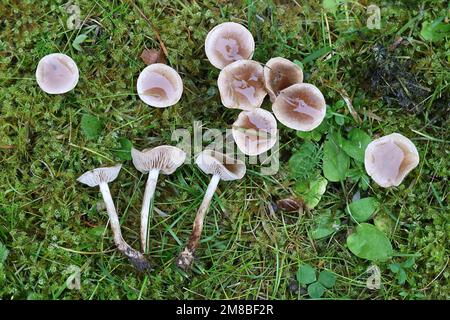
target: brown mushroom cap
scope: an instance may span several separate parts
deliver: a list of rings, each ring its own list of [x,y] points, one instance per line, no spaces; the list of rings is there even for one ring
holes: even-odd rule
[[[186,156],[185,152],[180,149],[176,147],[164,145],[165,146],[159,146],[152,149],[146,149],[141,152],[134,148],[132,148],[131,152],[133,164],[140,172],[145,173],[155,169],[160,171],[165,174],[168,175],[172,173],[180,166],[184,163]]]
[[[61,53],[54,53],[44,56],[39,62],[36,71],[36,79],[39,86],[44,92],[51,94],[60,94],[65,93],[73,89],[78,84],[79,74],[78,68],[73,59],[66,55]]]
[[[274,116],[270,112],[260,108],[249,111],[243,111],[239,114],[238,119],[233,123],[232,134],[237,146],[244,154],[251,155],[258,155],[272,148],[276,144],[277,126],[277,122]]]
[[[263,68],[258,62],[250,60],[240,60],[230,64],[223,69],[220,73],[217,81],[222,103],[225,107],[245,110],[249,110],[260,107],[267,93],[264,85]]]
[[[305,83],[295,84],[281,91],[274,103],[272,107],[274,113],[277,119],[287,127],[301,131],[310,131],[320,125],[324,118],[326,113],[326,103],[324,97],[318,88],[313,85]]]
[[[378,185],[385,188],[399,185],[410,171],[414,169],[419,164],[419,154],[414,144],[409,139],[398,133],[394,133],[375,140],[368,145],[365,151],[365,157],[364,162],[366,171]]]
[[[254,40],[252,34],[245,27],[240,24],[232,22],[228,22],[217,25],[208,34],[205,41],[205,52],[211,64],[217,68],[222,69],[229,64],[235,61],[245,59],[251,59],[255,48]]]
[[[294,84],[303,82],[303,73],[300,67],[294,63],[284,58],[280,57],[276,57],[269,60],[266,64],[264,68],[264,73],[265,85],[269,94],[271,101],[274,102],[280,91],[285,89]]]
[[[205,150],[198,154],[196,159],[196,163],[203,172],[207,174],[210,174],[219,176],[221,180],[229,181],[232,180],[241,179],[245,175],[246,169],[245,163],[241,161],[228,156],[219,152],[212,150]]]
[[[137,81],[137,91],[139,96],[142,101],[151,106],[159,108],[162,108],[174,105],[180,100],[183,90],[183,83],[179,74],[172,68],[164,64],[156,63],[145,67],[140,74]]]

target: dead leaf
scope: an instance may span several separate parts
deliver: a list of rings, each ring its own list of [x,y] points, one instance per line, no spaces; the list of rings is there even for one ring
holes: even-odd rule
[[[284,211],[289,212],[294,212],[303,209],[303,203],[301,200],[297,199],[289,198],[285,198],[287,199],[282,199],[277,201],[276,203],[278,207],[279,208]]]
[[[165,57],[162,51],[161,50],[153,49],[147,49],[147,48],[142,51],[140,57],[142,60],[146,65],[150,65],[156,63],[166,63]]]

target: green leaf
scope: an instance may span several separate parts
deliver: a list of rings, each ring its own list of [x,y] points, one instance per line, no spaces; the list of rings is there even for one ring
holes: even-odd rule
[[[342,0],[323,0],[322,4],[324,9],[329,12],[334,14],[335,13],[336,13],[338,6],[341,1]]]
[[[353,128],[348,135],[348,140],[342,140],[342,149],[351,157],[357,161],[364,162],[364,158],[365,150],[367,146],[371,141],[370,137],[367,133],[362,130],[357,128]]]
[[[433,42],[442,40],[446,37],[450,37],[450,24],[448,23],[443,22],[443,21],[445,17],[440,17],[431,23],[428,21],[424,21],[422,25],[421,31],[421,35],[424,40]]]
[[[404,269],[402,267],[399,271],[399,273],[397,275],[397,280],[399,285],[403,285],[406,281],[407,277],[407,275]]]
[[[349,166],[350,160],[346,153],[343,151],[339,145],[339,143],[342,139],[338,133],[330,134],[329,133],[326,141],[324,145],[323,164],[323,171],[324,175],[329,181],[336,182],[345,180]]]
[[[327,288],[331,288],[335,285],[336,279],[336,275],[333,273],[327,270],[323,270],[325,271],[320,272],[318,280],[321,284]]]
[[[355,232],[350,235],[347,239],[347,245],[350,251],[357,256],[364,259],[374,261],[385,261],[391,257],[393,253],[392,245],[386,235],[380,231],[374,226],[363,222],[362,224],[358,225]]]
[[[370,182],[369,178],[363,168],[358,166],[359,167],[349,169],[347,173],[347,178],[351,178],[349,179],[354,183],[358,183],[358,187],[362,189],[363,190],[367,190],[369,186]]]
[[[389,265],[389,269],[394,273],[398,273],[399,272],[401,268],[400,264],[396,263],[391,264]]]
[[[119,158],[122,160],[130,160],[132,159],[131,154],[131,150],[133,145],[131,141],[128,139],[123,137],[119,139],[120,148],[115,150],[114,149],[114,154]]]
[[[94,116],[86,114],[85,113],[82,117],[81,122],[81,127],[84,134],[88,139],[93,140],[97,140],[100,135],[102,131],[103,127],[101,120]]]
[[[315,282],[308,286],[308,293],[311,298],[316,299],[321,298],[323,295],[325,291],[325,287],[320,283],[319,282]]]
[[[388,215],[383,213],[383,214],[378,213],[375,217],[374,219],[374,223],[377,228],[382,232],[386,234],[390,234],[394,227],[393,221],[392,220]]]
[[[311,237],[316,240],[324,238],[336,232],[340,227],[340,221],[338,218],[334,218],[332,214],[328,212],[326,213],[321,214],[315,218],[316,223],[316,227],[311,233]]]
[[[368,220],[375,212],[378,208],[379,205],[377,200],[373,197],[368,197],[353,202],[346,207],[348,211],[354,219],[358,222],[364,222]]]
[[[335,114],[334,117],[336,124],[340,125],[338,126],[343,126],[345,123],[345,118],[344,116],[339,114]]]
[[[0,242],[0,266],[5,262],[9,253],[9,252],[4,244]]]
[[[304,264],[299,266],[299,268],[297,272],[297,280],[300,284],[305,285],[313,282],[316,281],[316,272],[314,268],[310,265],[308,264]]]
[[[402,267],[406,269],[411,268],[414,264],[415,262],[415,258],[413,257],[409,257],[406,261],[402,263]]]
[[[77,36],[72,43],[72,46],[78,51],[83,51],[82,47],[79,45],[81,44],[89,37],[85,34],[81,34]]]
[[[301,180],[306,180],[314,174],[315,174],[317,166],[320,161],[320,152],[318,146],[314,143],[310,141],[306,141],[299,147],[301,148],[290,157],[288,164],[291,178]]]
[[[309,209],[314,209],[320,201],[322,196],[325,192],[328,181],[324,178],[322,176],[318,176],[318,177],[311,181],[303,181],[299,182],[294,186],[294,190],[301,198],[305,204]]]

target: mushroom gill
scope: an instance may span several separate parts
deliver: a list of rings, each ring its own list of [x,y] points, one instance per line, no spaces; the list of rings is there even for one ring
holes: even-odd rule
[[[322,94],[318,88],[310,84],[304,83],[299,84],[295,84],[281,91],[274,103],[272,107],[274,113],[277,119],[287,127],[301,131],[310,131],[319,126],[325,117],[326,109],[326,103]]]
[[[258,62],[250,60],[239,60],[225,67],[220,73],[217,81],[222,103],[226,108],[235,108],[245,110],[249,110],[260,107],[267,93],[264,85],[263,68]]]

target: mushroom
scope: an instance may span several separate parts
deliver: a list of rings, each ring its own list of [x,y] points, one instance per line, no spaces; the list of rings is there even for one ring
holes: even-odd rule
[[[205,52],[211,64],[217,68],[222,69],[229,64],[237,60],[250,59],[252,58],[255,47],[255,45],[253,37],[249,30],[240,24],[232,22],[227,22],[215,26],[208,34],[205,41]]]
[[[276,144],[277,126],[277,122],[274,116],[270,112],[260,108],[249,111],[243,111],[239,114],[238,118],[234,123],[232,129],[232,134],[237,146],[244,154],[253,156],[258,155],[272,148]]]
[[[273,103],[278,95],[280,91],[285,89],[294,84],[303,82],[303,74],[302,70],[299,66],[292,62],[284,58],[280,57],[276,57],[269,60],[264,67],[264,73],[265,85],[270,97],[271,102]]]
[[[389,135],[384,136],[369,143],[365,151],[365,157],[364,162],[366,171],[378,185],[385,188],[399,185],[410,171],[414,169],[419,163],[419,154],[414,144],[409,139],[398,133],[393,133]]]
[[[180,100],[183,90],[183,83],[181,77],[173,68],[161,63],[155,63],[144,68],[140,74],[137,81],[137,91],[140,98],[143,102],[151,106],[159,108],[163,108],[174,105]]]
[[[211,200],[214,194],[220,180],[230,181],[233,180],[240,179],[245,175],[246,169],[245,163],[213,150],[205,150],[200,153],[196,159],[196,163],[203,172],[207,174],[212,174],[212,177],[208,186],[202,202],[197,212],[195,219],[193,228],[186,247],[179,255],[176,262],[181,269],[186,270],[191,266],[194,258],[194,253],[199,243],[203,226],[204,217],[210,205]]]
[[[39,86],[44,92],[51,94],[63,94],[73,89],[77,85],[79,78],[79,73],[78,68],[73,59],[66,55],[61,53],[55,53],[44,56],[38,63],[36,71],[36,79]]]
[[[227,65],[220,73],[217,81],[222,103],[226,108],[235,108],[245,110],[249,110],[260,107],[267,93],[264,84],[263,68],[258,62],[250,60],[240,60]]]
[[[94,169],[85,173],[76,180],[91,187],[99,186],[101,192],[105,203],[110,222],[111,228],[113,233],[114,241],[119,251],[123,253],[138,270],[141,271],[149,270],[151,268],[148,262],[142,254],[126,243],[122,236],[119,219],[111,195],[108,183],[114,181],[117,177],[121,168],[121,165],[117,165],[112,167],[106,167]]]
[[[301,131],[310,131],[320,125],[324,118],[326,113],[326,103],[324,97],[318,88],[313,85],[305,83],[298,84],[295,84],[281,91],[272,106],[272,109],[277,119],[286,126],[293,129]]]
[[[132,147],[131,154],[133,163],[137,170],[143,173],[148,173],[148,177],[145,189],[141,212],[141,224],[140,228],[141,244],[142,251],[146,253],[148,250],[148,219],[151,202],[153,198],[159,174],[161,172],[166,175],[170,175],[185,161],[186,155],[184,151],[172,146],[163,145],[150,149],[146,149],[141,152],[133,148]]]

